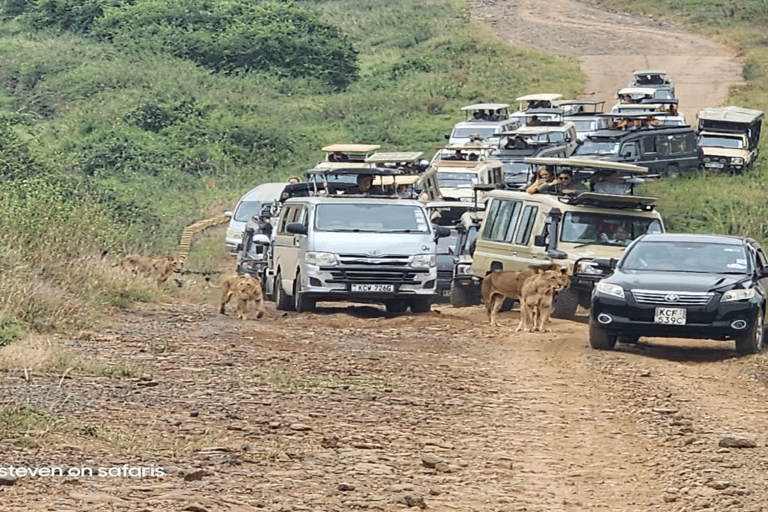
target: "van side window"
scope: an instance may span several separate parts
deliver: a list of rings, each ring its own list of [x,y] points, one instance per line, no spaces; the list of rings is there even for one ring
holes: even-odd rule
[[[528,245],[538,209],[538,207],[530,205],[525,207],[515,241],[516,244],[524,245]]]
[[[486,215],[487,219],[496,219],[497,213],[499,209],[502,202],[498,199],[494,199],[491,204]],[[486,221],[483,230],[482,237],[486,239],[490,238],[490,234],[493,226],[493,222]]]
[[[285,207],[283,215],[278,228],[278,235],[282,235],[286,234],[286,225],[290,222],[289,218],[293,215],[296,207],[291,205]]]
[[[638,156],[638,148],[636,142],[631,142],[623,145],[620,153],[622,157],[635,158]]]
[[[514,231],[522,204],[518,201],[500,200],[494,200],[488,213],[482,238],[499,241],[511,241],[512,235]]]
[[[671,136],[658,135],[657,145],[658,153],[662,155],[666,155],[670,154],[671,146]]]
[[[513,230],[517,220],[520,204],[518,201],[501,201],[497,214],[494,219],[488,237],[493,240],[503,241],[511,226]]]
[[[657,153],[656,144],[656,136],[648,136],[642,138],[642,149],[644,154],[651,153]]]
[[[511,242],[515,228],[517,224],[522,204],[519,202],[513,202],[513,210],[505,231],[503,234],[503,241]]]

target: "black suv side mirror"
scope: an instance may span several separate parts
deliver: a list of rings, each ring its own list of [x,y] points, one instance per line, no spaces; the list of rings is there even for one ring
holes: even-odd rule
[[[764,278],[768,277],[768,266],[764,266],[760,269],[758,278]]]
[[[307,227],[301,223],[294,222],[286,224],[286,231],[289,233],[294,234],[307,235],[308,231]]]
[[[547,246],[547,242],[546,235],[536,235],[534,238],[534,245],[538,247],[543,247]]]

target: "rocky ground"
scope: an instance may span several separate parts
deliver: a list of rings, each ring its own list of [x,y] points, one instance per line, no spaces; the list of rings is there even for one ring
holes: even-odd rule
[[[19,370],[0,373],[0,405],[28,405],[52,413],[40,428],[0,441],[0,500],[1,511],[321,511],[426,509],[468,511],[766,511],[768,406],[765,356],[737,357],[731,343],[647,339],[637,346],[619,345],[615,351],[602,352],[589,349],[585,321],[554,320],[550,333],[516,333],[518,311],[500,314],[501,327],[490,328],[482,308],[434,307],[430,314],[390,316],[381,308],[321,303],[317,314],[279,313],[270,303],[265,319],[244,321],[218,314],[215,290],[210,290],[208,306],[176,302],[115,311],[111,329],[55,341],[103,371],[45,373]],[[565,54],[603,58],[616,79],[590,77],[607,91],[623,86],[634,65],[622,53],[602,53],[605,30],[634,31],[676,43],[663,48],[667,58],[687,58],[688,65],[669,69],[674,78],[712,64],[707,75],[736,60],[727,50],[656,21],[603,11],[569,0],[543,2],[471,0],[472,9],[511,41]],[[558,38],[541,37],[538,19],[558,25],[576,19]],[[591,33],[577,33],[575,25],[593,26],[607,15],[615,16]],[[685,96],[692,105],[710,101],[708,95]],[[718,82],[706,88],[719,104]],[[648,56],[649,67],[664,67]],[[529,25],[518,28],[521,15]]]

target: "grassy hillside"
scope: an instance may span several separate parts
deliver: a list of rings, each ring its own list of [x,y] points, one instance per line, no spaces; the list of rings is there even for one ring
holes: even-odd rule
[[[0,25],[0,166],[2,203],[14,206],[0,212],[0,228],[6,242],[0,249],[0,285],[9,292],[0,296],[0,344],[30,331],[42,332],[86,327],[109,306],[150,299],[153,293],[115,275],[110,266],[122,255],[136,251],[159,257],[175,249],[184,226],[232,206],[239,196],[257,183],[284,179],[312,167],[321,156],[320,147],[335,142],[378,143],[383,149],[420,150],[429,156],[460,116],[460,106],[479,101],[507,101],[526,93],[554,89],[571,98],[580,89],[581,77],[576,60],[541,55],[507,46],[491,30],[471,20],[464,3],[446,0],[412,1],[337,0],[318,2],[209,2],[203,11],[190,0],[146,0],[141,2],[52,0],[33,2],[5,0]],[[302,61],[297,44],[313,50],[313,62]],[[339,78],[334,62],[344,71],[349,80]]]

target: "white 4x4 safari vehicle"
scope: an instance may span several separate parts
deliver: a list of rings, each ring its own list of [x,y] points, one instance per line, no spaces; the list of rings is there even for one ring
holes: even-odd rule
[[[534,194],[511,190],[495,190],[488,193],[485,218],[479,230],[472,265],[473,274],[479,279],[496,270],[522,270],[531,265],[554,263],[574,266],[569,288],[557,295],[551,316],[571,319],[579,305],[588,310],[593,284],[606,275],[601,269],[591,264],[594,258],[619,258],[628,244],[640,235],[663,232],[663,222],[655,207],[655,198],[631,195],[618,195],[583,192],[575,195],[538,193]],[[594,172],[616,172],[624,176],[638,176],[647,172],[645,168],[632,165],[609,162],[551,158],[534,158],[525,160],[536,165],[546,165],[558,174],[564,170],[570,170],[577,180],[588,179]]]

